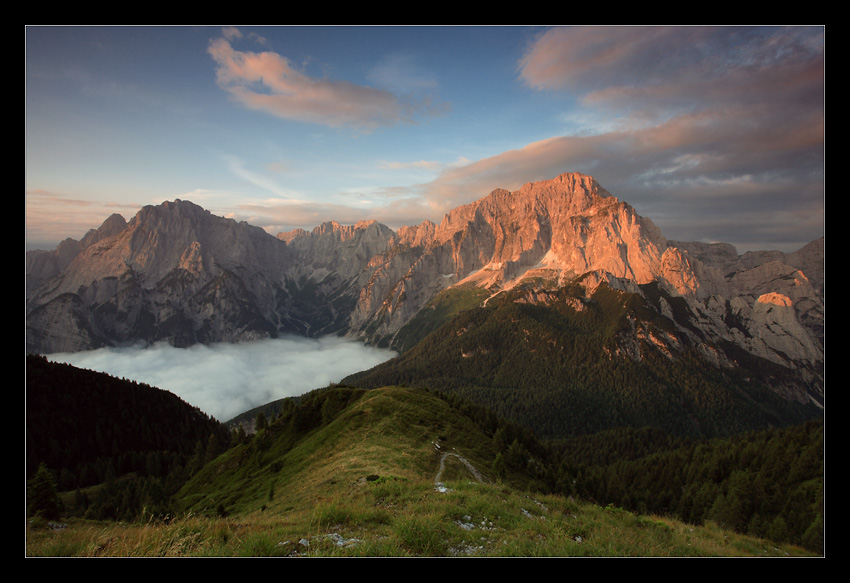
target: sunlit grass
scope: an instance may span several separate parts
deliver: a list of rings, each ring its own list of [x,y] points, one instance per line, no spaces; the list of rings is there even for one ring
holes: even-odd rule
[[[98,523],[75,520],[60,529],[51,529],[44,523],[32,523],[27,530],[27,556],[125,557],[235,557],[290,556],[336,557],[357,556],[446,556],[507,557],[586,556],[643,557],[687,556],[809,556],[805,550],[731,533],[712,523],[697,527],[661,517],[640,516],[613,507],[603,508],[554,496],[531,495],[498,485],[484,485],[461,480],[446,483],[448,491],[438,492],[431,482],[381,478],[364,484],[348,495],[322,500],[308,508],[286,512],[269,509],[238,517],[216,518],[188,515],[166,522],[128,523]]]
[[[166,521],[142,520],[130,524],[71,520],[61,529],[39,519],[27,524],[27,556],[124,557],[389,557],[400,556],[493,557],[538,557],[795,556],[812,555],[804,550],[731,533],[712,523],[697,528],[665,517],[639,515],[611,506],[605,507],[523,490],[526,480],[498,482],[474,472],[449,453],[461,454],[484,475],[496,454],[492,439],[476,430],[469,419],[450,410],[444,402],[417,391],[390,389],[370,392],[330,421],[292,441],[286,432],[258,434],[249,445],[234,448],[203,468],[181,494],[183,511]]]

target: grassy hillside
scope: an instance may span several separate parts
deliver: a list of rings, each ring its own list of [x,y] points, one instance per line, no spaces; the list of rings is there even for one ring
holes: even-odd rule
[[[460,455],[483,474],[485,481],[493,481],[491,469],[498,452],[496,442],[474,420],[439,397],[426,391],[399,387],[388,387],[369,391],[346,388],[331,388],[314,392],[288,408],[247,442],[232,449],[204,468],[189,481],[178,496],[181,510],[210,514],[243,513],[265,508],[274,513],[312,504],[316,500],[339,496],[364,483],[378,480],[416,482],[434,480],[445,452]],[[513,474],[509,468],[503,476],[523,486],[543,487],[523,472]],[[457,458],[449,456],[449,476]]]
[[[72,519],[57,529],[37,520],[30,523],[27,535],[28,556],[531,556],[809,556],[809,550],[739,535],[710,522],[700,528],[659,516],[638,515],[612,505],[600,506],[545,492],[547,458],[536,456],[537,443],[517,428],[494,419],[487,412],[423,390],[392,386],[368,391],[335,386],[309,395],[283,408],[281,415],[206,465],[187,482],[174,499],[180,511],[170,520],[139,519],[120,523]]]
[[[432,482],[383,479],[363,483],[344,495],[317,497],[311,506],[260,510],[229,517],[184,515],[169,522],[131,523],[96,523],[73,519],[60,529],[30,526],[27,535],[27,556],[136,557],[479,557],[795,557],[818,556],[801,548],[740,535],[711,523],[697,527],[659,516],[637,515],[612,506],[601,507],[557,496],[530,493],[501,485],[484,485],[467,478],[445,481],[446,490],[437,490]]]

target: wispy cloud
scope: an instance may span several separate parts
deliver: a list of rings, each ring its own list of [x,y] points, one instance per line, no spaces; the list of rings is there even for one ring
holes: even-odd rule
[[[674,236],[729,232],[721,227],[733,213],[753,221],[752,236],[758,237],[760,223],[775,230],[791,227],[786,209],[796,209],[799,216],[815,217],[823,208],[824,117],[823,40],[821,28],[584,27],[551,29],[539,36],[519,62],[520,77],[531,89],[578,98],[583,106],[585,124],[580,132],[556,136],[447,170],[422,189],[432,208],[446,209],[471,201],[497,187],[515,188],[526,182],[549,178],[562,172],[579,171],[593,175],[619,197],[634,204],[648,216],[660,219]],[[702,229],[677,228],[671,208],[683,211],[680,216],[694,216],[695,207],[684,208],[684,203],[705,205],[697,211]],[[595,129],[590,120],[604,120]],[[737,244],[757,243],[738,239]]]
[[[439,169],[443,166],[442,163],[436,161],[420,160],[415,161],[406,162],[396,161],[380,161],[379,166],[384,169],[393,170],[407,170],[411,169],[420,170],[427,170],[431,171]]]
[[[387,55],[377,64],[372,69],[369,76],[377,86],[385,88],[399,94],[408,94],[437,88],[437,81],[420,67],[414,57],[399,53],[395,54]]]
[[[280,198],[298,202],[298,195],[295,193],[281,186],[270,176],[261,172],[250,170],[247,166],[245,161],[238,157],[231,155],[224,155],[223,159],[226,165],[231,172],[248,183],[257,187]],[[279,172],[280,169],[276,170],[269,168],[274,172]]]
[[[26,244],[27,248],[53,249],[57,243],[57,233],[68,233],[62,239],[71,236],[77,239],[82,238],[90,229],[99,227],[107,217],[114,213],[126,216],[135,214],[143,205],[128,203],[105,202],[92,199],[82,199],[42,190],[30,190],[25,193],[25,220]]]
[[[228,28],[224,37],[215,39],[210,43],[208,51],[217,64],[217,83],[237,101],[247,107],[282,118],[334,127],[350,127],[366,131],[382,126],[413,122],[418,114],[433,110],[429,100],[418,101],[409,95],[399,97],[391,91],[345,81],[312,77],[296,68],[286,57],[270,51],[256,52],[234,50],[230,40],[241,38],[237,31]]]

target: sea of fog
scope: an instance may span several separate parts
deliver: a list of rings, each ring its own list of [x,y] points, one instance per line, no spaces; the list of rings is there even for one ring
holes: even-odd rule
[[[396,352],[367,346],[354,340],[331,336],[316,339],[288,336],[282,338],[235,344],[225,343],[178,348],[163,343],[145,347],[125,348],[107,348],[75,353],[59,353],[47,355],[47,359],[147,384],[172,392],[188,403],[223,422],[253,408],[284,397],[297,396],[339,381],[349,374],[370,368],[396,356]]]

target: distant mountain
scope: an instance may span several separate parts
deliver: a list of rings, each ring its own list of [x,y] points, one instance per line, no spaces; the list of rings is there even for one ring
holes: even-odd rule
[[[273,237],[257,227],[215,216],[188,201],[145,207],[128,223],[115,215],[79,242],[65,241],[56,250],[27,253],[27,352],[81,351],[99,346],[161,341],[183,346],[201,342],[237,341],[292,333],[309,335],[348,334],[376,344],[409,351],[465,309],[517,304],[581,311],[592,304],[599,289],[612,290],[640,300],[642,309],[617,315],[611,310],[600,318],[614,318],[618,332],[599,348],[635,363],[654,350],[675,359],[687,354],[721,371],[770,371],[763,379],[783,379],[774,389],[785,398],[800,402],[823,402],[824,239],[817,240],[792,255],[769,251],[739,255],[732,246],[667,241],[656,226],[602,188],[592,177],[571,172],[550,180],[527,184],[517,191],[496,190],[476,202],[450,211],[439,225],[428,222],[394,231],[372,220],[348,226],[328,222],[310,232],[299,230]],[[517,339],[528,332],[514,327],[501,332]]]
[[[120,222],[115,216],[76,246],[66,241],[50,256],[41,252],[27,253],[27,350],[36,352],[77,351],[106,345],[167,340],[176,345],[256,338],[275,334],[282,325],[279,309],[283,271],[287,262],[286,245],[258,228],[214,216],[192,203],[180,201],[144,208],[122,228],[114,228]],[[79,251],[71,257],[74,247]]]

